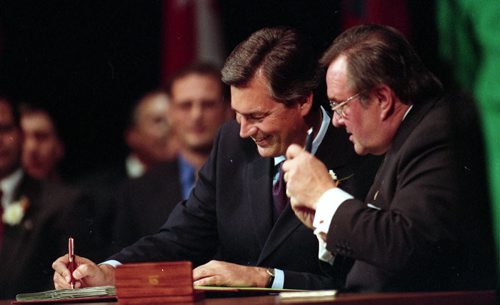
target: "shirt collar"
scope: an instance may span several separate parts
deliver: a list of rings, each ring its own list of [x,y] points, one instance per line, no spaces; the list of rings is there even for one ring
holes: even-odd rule
[[[312,147],[312,154],[314,155],[324,138],[328,129],[331,119],[325,109],[321,106],[322,120],[320,128],[316,136],[313,140]],[[279,155],[281,156],[274,157],[274,164],[277,165],[279,164],[287,158],[283,155]]]
[[[144,166],[141,162],[135,155],[131,154],[126,158],[126,166],[127,176],[131,178],[135,178],[139,177],[143,175],[145,171],[145,167]]]
[[[15,194],[16,189],[20,182],[23,176],[23,171],[19,168],[11,174],[5,178],[0,181],[0,190],[1,188],[3,194],[2,197],[1,201],[3,207],[4,207],[13,202]]]
[[[184,200],[185,199],[187,199],[194,185],[196,180],[195,175],[196,175],[196,171],[194,167],[185,159],[182,156],[182,154],[178,154],[178,161],[180,176],[180,182]]]
[[[406,117],[410,111],[413,107],[413,105],[410,105],[410,106],[405,113],[402,120],[403,121]]]

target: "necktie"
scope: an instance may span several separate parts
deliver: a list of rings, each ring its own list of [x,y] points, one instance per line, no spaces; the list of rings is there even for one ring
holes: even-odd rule
[[[281,167],[282,163],[279,166],[279,173],[277,182],[273,185],[273,190],[274,212],[274,218],[275,222],[276,220],[280,215],[287,205],[289,201],[289,199],[286,195],[286,184],[283,177],[284,174]]]

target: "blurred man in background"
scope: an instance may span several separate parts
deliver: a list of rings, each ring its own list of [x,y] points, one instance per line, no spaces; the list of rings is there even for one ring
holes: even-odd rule
[[[58,167],[64,157],[65,151],[64,144],[59,134],[54,120],[49,111],[43,108],[28,104],[22,104],[20,108],[21,118],[21,125],[24,137],[22,155],[22,165],[27,174],[36,179],[49,180],[57,181],[61,179]]]
[[[164,91],[151,91],[140,98],[131,111],[128,125],[124,133],[124,138],[130,152],[126,160],[126,164],[127,176],[131,178],[140,177],[150,168],[162,162],[174,159],[177,152],[177,143],[171,128],[171,124],[167,117],[169,106],[168,97]]]
[[[178,144],[175,136],[171,128],[171,124],[168,119],[169,103],[167,94],[161,90],[156,90],[145,93],[131,106],[127,120],[127,124],[123,133],[123,137],[129,151],[127,156],[124,160],[105,168],[101,168],[86,174],[78,180],[78,184],[96,194],[97,197],[109,199],[109,195],[113,193],[120,184],[127,179],[140,177],[149,169],[163,162],[171,160],[176,156]]]

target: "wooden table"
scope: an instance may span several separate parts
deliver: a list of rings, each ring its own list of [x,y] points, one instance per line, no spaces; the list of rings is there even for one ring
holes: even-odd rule
[[[210,298],[194,303],[182,303],[186,305],[275,305],[288,304],[325,305],[329,304],[336,305],[417,305],[496,305],[496,293],[492,289],[491,291],[449,292],[409,293],[380,293],[358,294],[343,294],[327,299],[318,299],[282,300],[277,296],[232,297],[228,298]],[[80,303],[91,305],[114,305],[119,304],[116,302],[105,302],[101,303]],[[10,301],[2,300],[0,305],[10,305]],[[56,303],[62,305],[62,303]]]

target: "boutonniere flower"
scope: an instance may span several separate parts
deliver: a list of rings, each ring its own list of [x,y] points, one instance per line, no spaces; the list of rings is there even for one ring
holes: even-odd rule
[[[29,206],[29,200],[26,196],[22,196],[19,200],[8,205],[5,209],[2,216],[2,221],[6,224],[12,226],[19,225],[25,214],[25,213]]]
[[[339,179],[336,174],[333,170],[329,170],[329,173],[334,182],[336,187],[338,187],[342,181],[344,181],[352,177],[355,174],[352,174],[350,175]]]

